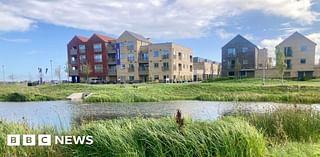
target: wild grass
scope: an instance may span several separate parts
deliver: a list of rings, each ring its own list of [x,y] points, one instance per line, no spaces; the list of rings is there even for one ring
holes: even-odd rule
[[[94,94],[84,101],[93,103],[98,102],[150,102],[163,101],[186,100],[219,101],[256,101],[294,103],[303,103],[305,104],[320,103],[320,80],[300,81],[285,81],[285,85],[281,85],[281,80],[267,80],[265,85],[262,85],[262,80],[252,79],[243,79],[241,80],[219,80],[208,83],[193,83],[171,84],[148,84],[126,85],[99,85],[77,84],[48,85],[44,85],[33,87],[28,87],[25,85],[0,85],[0,101],[19,101],[21,99],[9,98],[16,93],[25,96],[24,101],[60,100],[64,99],[69,95],[75,92],[90,92]]]
[[[241,113],[241,112],[236,115],[237,117],[241,117],[255,127],[263,132],[265,136],[271,140],[269,141],[284,142],[288,141],[301,142],[320,142],[320,112],[315,110],[298,108],[298,107],[287,108],[279,107],[276,111],[272,112],[262,113]]]
[[[94,137],[94,141],[93,145],[53,145],[49,147],[8,147],[5,140],[6,134],[11,133],[23,134],[28,133],[45,133],[58,134],[53,131],[44,129],[36,130],[30,130],[22,126],[0,123],[1,130],[0,139],[0,156],[92,156],[152,156],[182,156],[189,157],[200,156],[243,157],[257,157],[266,155],[266,149],[264,137],[260,132],[246,122],[238,119],[229,117],[214,122],[186,120],[183,126],[179,127],[173,118],[151,119],[144,119],[140,118],[132,119],[122,119],[105,121],[91,122],[64,134],[80,135],[81,136],[90,135]]]

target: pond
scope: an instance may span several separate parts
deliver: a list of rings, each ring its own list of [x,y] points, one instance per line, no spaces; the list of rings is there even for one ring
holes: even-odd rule
[[[10,122],[27,123],[30,127],[48,126],[56,128],[58,130],[69,130],[73,125],[77,125],[83,120],[110,119],[124,117],[155,117],[174,116],[178,108],[182,111],[183,115],[198,120],[213,120],[227,113],[237,110],[247,110],[251,112],[263,112],[273,110],[276,106],[283,105],[289,106],[287,104],[283,104],[264,102],[223,102],[201,101],[181,101],[159,102],[129,103],[110,103],[92,104],[78,103],[67,101],[51,101],[47,102],[0,102],[0,119]],[[313,107],[319,109],[319,105],[303,105],[306,107]]]

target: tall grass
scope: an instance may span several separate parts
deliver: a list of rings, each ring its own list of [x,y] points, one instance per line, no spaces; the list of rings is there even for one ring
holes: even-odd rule
[[[72,150],[74,156],[85,156],[89,155],[96,156],[184,156],[188,157],[201,156],[217,156],[230,157],[241,156],[245,157],[256,156],[254,157],[264,156],[266,152],[265,142],[263,136],[256,129],[245,122],[234,118],[228,118],[212,122],[196,122],[189,120],[186,121],[183,127],[179,128],[172,118],[164,119],[127,119],[108,121],[103,121],[91,123],[74,132],[79,135],[93,135],[95,139],[94,145],[73,145],[68,149]]]
[[[309,109],[305,109],[294,107],[292,108],[280,108],[273,112],[261,113],[252,113],[248,114],[240,113],[237,115],[242,117],[258,129],[261,129],[266,136],[281,142],[281,141],[285,141],[289,140],[291,141],[306,142],[320,142],[320,112],[315,110]]]

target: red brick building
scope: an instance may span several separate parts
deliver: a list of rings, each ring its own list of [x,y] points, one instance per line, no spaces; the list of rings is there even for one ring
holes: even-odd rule
[[[115,57],[116,54],[114,48],[115,39],[110,37],[98,34],[94,34],[89,38],[80,36],[76,36],[69,42],[67,46],[68,50],[68,55],[69,75],[72,79],[72,82],[82,82],[86,81],[88,76],[89,81],[106,81],[111,79],[116,79],[116,74],[114,78],[112,76],[116,68]],[[109,78],[109,73],[111,74]]]

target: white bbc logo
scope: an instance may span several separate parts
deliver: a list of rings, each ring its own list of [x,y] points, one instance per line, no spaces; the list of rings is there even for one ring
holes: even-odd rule
[[[7,145],[10,146],[20,146],[21,144],[21,140],[23,146],[34,146],[36,145],[36,141],[39,146],[50,146],[51,144],[51,135],[44,135],[46,134],[41,135],[37,135],[37,137],[36,139],[36,135],[32,134],[21,135],[17,134],[10,134],[12,135],[7,135]]]

